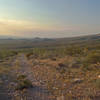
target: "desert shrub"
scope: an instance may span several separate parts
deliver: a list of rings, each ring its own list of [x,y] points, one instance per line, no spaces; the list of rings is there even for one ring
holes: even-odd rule
[[[58,65],[60,68],[64,68],[66,65],[62,63],[60,63]]]
[[[39,48],[35,48],[33,51],[33,55],[34,55],[38,57],[42,57],[46,56],[47,52],[47,50],[45,49]]]
[[[81,68],[83,63],[83,59],[79,57],[74,57],[76,58],[73,58],[69,65],[70,68]]]
[[[17,77],[17,80],[20,80],[18,81],[26,79],[26,75],[20,75]]]
[[[59,63],[57,68],[55,69],[62,74],[64,74],[66,71],[66,65],[62,63]]]
[[[86,61],[84,61],[88,64],[95,64],[99,62],[100,62],[100,52],[92,52],[88,54],[86,58]]]
[[[7,74],[7,73],[10,69],[11,68],[5,67],[1,67],[0,65],[0,75]]]
[[[26,88],[31,88],[32,86],[32,84],[30,80],[27,79],[19,81],[15,89],[18,90],[22,90]]]
[[[100,79],[96,79],[95,82],[95,86],[100,89]]]
[[[34,48],[33,51],[28,53],[27,56],[28,57],[31,55],[33,55],[37,57],[44,58],[51,58],[51,59],[55,57],[63,57],[69,55],[74,56],[78,55],[82,55],[84,53],[82,48],[80,47],[73,47],[69,46],[71,47],[60,47],[50,48],[52,49],[48,48]]]
[[[30,52],[26,54],[27,59],[28,58],[32,55],[33,55],[33,52]]]
[[[66,48],[66,54],[67,54],[71,56],[83,55],[84,53],[83,48],[77,46],[73,47],[75,46]]]
[[[7,50],[1,50],[0,53],[0,59],[6,59],[8,57],[13,56],[19,54],[15,51]]]
[[[54,57],[50,59],[53,61],[56,61],[56,58]]]
[[[31,88],[32,86],[32,82],[30,80],[29,81],[25,75],[19,75],[17,78],[17,86],[14,88],[17,90],[22,90],[26,88]]]

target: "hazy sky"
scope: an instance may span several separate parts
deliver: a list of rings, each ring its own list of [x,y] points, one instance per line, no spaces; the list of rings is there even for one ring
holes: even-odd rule
[[[19,36],[24,37],[22,36],[29,37],[64,37],[89,34],[95,33],[99,33],[100,31],[100,0],[0,0],[0,35],[6,35]]]

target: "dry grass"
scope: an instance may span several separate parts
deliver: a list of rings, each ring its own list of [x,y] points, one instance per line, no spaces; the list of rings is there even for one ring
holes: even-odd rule
[[[98,75],[100,75],[100,68],[99,70],[95,68],[94,69],[96,70],[89,70],[85,71],[84,72],[83,67],[78,68],[71,65],[74,62],[79,61],[76,59],[80,59],[75,57],[69,56],[65,56],[67,57],[60,57],[55,59],[57,60],[48,59],[50,58],[46,59],[38,59],[40,58],[34,59],[30,59],[30,64],[34,65],[33,66],[32,69],[33,67],[33,72],[36,78],[41,81],[41,85],[42,83],[46,85],[51,92],[55,95],[60,95],[63,91],[65,95],[66,94],[71,93],[69,94],[73,96],[71,97],[81,97],[86,96],[86,97],[90,96],[94,96],[99,95],[99,88],[96,88],[94,84],[95,84],[95,80],[98,79]],[[82,82],[76,82],[75,79],[78,79]],[[61,71],[62,69],[66,70],[62,72]],[[60,67],[58,66],[63,65]],[[93,65],[91,66],[96,66],[94,65]],[[57,69],[60,68],[59,70]],[[84,98],[83,100],[85,100]]]

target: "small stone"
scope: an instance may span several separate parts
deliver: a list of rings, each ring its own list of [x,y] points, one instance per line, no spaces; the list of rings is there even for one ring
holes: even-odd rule
[[[72,82],[77,83],[81,83],[83,80],[79,78],[76,78],[72,80],[74,81]]]
[[[98,78],[100,78],[100,75],[98,75]]]

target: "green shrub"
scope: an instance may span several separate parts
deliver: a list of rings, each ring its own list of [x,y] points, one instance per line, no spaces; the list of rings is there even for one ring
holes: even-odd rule
[[[77,47],[70,47],[66,48],[66,54],[70,55],[70,56],[83,55],[84,53],[83,49],[79,47],[75,46]]]
[[[32,86],[32,82],[30,80],[29,81],[25,75],[19,75],[17,78],[17,86],[14,88],[17,90],[22,90],[26,88],[31,88]]]
[[[17,78],[18,82],[19,81],[26,79],[26,76],[24,75],[19,75]]]
[[[96,52],[92,52],[89,54],[88,55],[86,58],[86,63],[89,64],[95,64],[99,62],[100,62],[100,53]]]
[[[0,59],[6,59],[11,56],[17,55],[18,53],[19,52],[8,50],[1,50],[0,53]]]
[[[26,54],[27,59],[28,58],[32,55],[33,55],[33,52],[30,52]]]
[[[95,84],[96,87],[100,89],[100,79],[96,79]]]
[[[22,90],[26,88],[31,88],[32,86],[32,82],[30,80],[26,79],[21,81],[17,84],[17,85],[15,89],[18,90]]]

